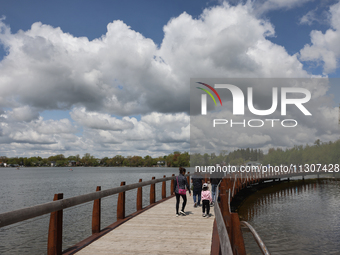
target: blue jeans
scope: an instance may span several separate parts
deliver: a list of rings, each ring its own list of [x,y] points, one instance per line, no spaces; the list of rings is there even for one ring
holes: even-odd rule
[[[197,204],[200,205],[201,197],[201,190],[197,191],[198,190],[193,190],[193,200],[195,204],[196,202],[196,196],[198,196],[197,200]]]
[[[212,193],[212,201],[215,202],[216,192],[217,184],[213,184],[211,185]]]

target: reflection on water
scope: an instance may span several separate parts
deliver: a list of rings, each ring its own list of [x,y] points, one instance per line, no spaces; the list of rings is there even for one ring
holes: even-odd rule
[[[292,181],[289,183],[281,183],[259,191],[247,198],[238,210],[239,215],[241,220],[248,221],[256,230],[264,242],[271,254],[278,254],[282,255],[293,254],[313,254],[317,255],[322,254],[340,254],[340,184],[337,180],[328,179],[326,180],[316,180]],[[258,247],[250,233],[244,232],[247,254],[261,254]]]
[[[124,167],[118,168],[86,167],[73,168],[73,172],[66,168],[21,168],[19,171],[12,168],[0,168],[0,213],[6,212],[52,201],[55,193],[64,193],[64,198],[68,198],[96,191],[96,186],[101,186],[103,190],[119,186],[122,181],[126,181],[126,185],[136,183],[141,179],[144,181],[151,180],[152,177],[161,178],[165,175],[168,177],[174,174],[178,175],[178,168],[130,168]],[[20,254],[47,254],[47,238],[49,222],[49,215],[43,216],[8,226],[0,229],[0,254],[7,254],[13,255]],[[63,210],[63,250],[83,240],[91,235],[91,228],[92,210],[93,202],[87,203]],[[102,229],[116,221],[117,199],[118,195],[111,196],[101,199],[101,227]],[[136,211],[136,197],[137,189],[126,192],[126,216]],[[149,205],[150,185],[143,188],[143,207]],[[161,183],[156,183],[156,201],[161,200]],[[170,180],[167,183],[167,196],[170,196]]]

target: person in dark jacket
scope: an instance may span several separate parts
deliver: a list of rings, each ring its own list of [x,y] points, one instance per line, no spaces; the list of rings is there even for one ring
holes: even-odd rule
[[[186,170],[185,168],[180,167],[179,170],[179,174],[176,178],[174,184],[174,189],[176,197],[176,216],[179,216],[179,214],[186,216],[185,212],[184,211],[186,205],[187,199],[186,194],[179,194],[179,189],[183,189],[187,188],[189,191],[190,197],[191,195],[191,191],[188,184],[187,179],[185,176]],[[180,197],[182,197],[183,201],[182,205],[182,209],[179,213],[179,207]]]
[[[200,206],[201,198],[202,186],[204,182],[203,178],[199,172],[195,172],[193,176],[191,177],[191,181],[193,185],[193,195],[194,207]],[[196,199],[197,197],[197,201],[196,203]]]
[[[216,198],[216,189],[218,185],[222,179],[224,175],[224,173],[222,172],[215,172],[211,174],[210,179],[212,195],[212,200],[211,205],[214,205]]]

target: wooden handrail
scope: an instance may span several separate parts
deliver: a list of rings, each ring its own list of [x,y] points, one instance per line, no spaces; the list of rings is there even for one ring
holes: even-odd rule
[[[241,226],[247,227],[250,231],[255,239],[263,255],[270,255],[270,253],[269,251],[260,237],[256,231],[249,223],[245,221],[242,221],[240,222]]]
[[[38,205],[17,210],[0,214],[0,228],[19,222],[40,216],[57,211],[58,211],[78,205],[89,202],[109,196],[113,195],[130,190],[166,181],[175,179],[177,177],[173,176],[169,177],[146,181],[132,184],[94,192],[74,197],[59,200]]]
[[[215,216],[219,239],[219,242],[215,242],[219,245],[219,249],[214,249],[214,253],[210,253],[213,255],[218,254],[225,254],[229,255],[238,254],[246,254],[243,237],[241,230],[241,226],[246,226],[254,236],[263,254],[268,255],[270,254],[268,250],[254,229],[246,222],[240,222],[238,214],[230,212],[230,203],[234,196],[242,189],[246,188],[248,184],[252,184],[255,182],[260,182],[266,179],[273,179],[288,178],[294,176],[316,175],[318,173],[312,172],[307,173],[300,169],[296,171],[290,170],[284,173],[274,172],[236,173],[231,173],[224,177],[218,186],[220,201],[220,203],[215,202]]]
[[[223,214],[223,210],[224,209],[220,208],[219,203],[217,203],[217,198],[219,195],[219,187],[218,185],[216,192],[216,200],[215,202],[214,211],[216,222],[218,232],[220,249],[218,249],[218,251],[220,250],[222,255],[231,255],[233,254],[228,231],[225,223]],[[221,193],[222,197],[223,199],[223,193],[222,195]],[[222,207],[222,202],[221,205]]]

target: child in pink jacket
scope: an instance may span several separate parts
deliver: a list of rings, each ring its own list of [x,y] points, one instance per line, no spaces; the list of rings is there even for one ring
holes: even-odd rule
[[[202,212],[203,212],[202,216],[205,217],[210,217],[209,210],[210,212],[210,204],[212,201],[212,199],[210,191],[208,189],[208,184],[204,182],[202,192],[201,191],[202,208]],[[206,215],[205,213],[206,211]]]

